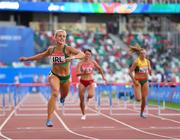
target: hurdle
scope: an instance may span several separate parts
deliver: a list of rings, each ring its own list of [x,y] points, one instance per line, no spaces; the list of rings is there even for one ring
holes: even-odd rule
[[[2,105],[0,107],[0,116],[5,116],[5,95],[4,94],[0,94],[1,100],[2,98]],[[2,96],[3,97],[1,97],[1,96]]]
[[[151,97],[152,99],[152,96],[158,93],[158,96],[159,94],[159,90],[157,84],[158,83],[149,83],[149,92],[146,100],[146,104],[145,111],[146,109],[146,114],[147,116],[150,110],[156,110],[154,111],[158,110],[158,105],[151,105],[149,108],[149,103],[148,102]],[[137,103],[134,99],[133,105],[133,109],[136,110],[140,110],[140,107],[141,109],[139,102],[137,106]],[[160,106],[159,109],[165,109],[165,105],[164,107],[165,102],[163,100],[163,106]]]
[[[126,110],[128,105],[132,105],[128,103],[128,98],[127,96],[128,92],[132,92],[132,88],[131,83],[107,83],[105,84],[99,83],[100,88],[99,88],[98,92],[100,96],[100,98],[98,99],[100,99],[99,103],[100,109],[98,110],[102,111],[105,110],[109,110],[109,114],[112,115],[137,115],[137,113],[115,113],[115,111],[122,110],[122,111],[124,110],[125,111]],[[124,96],[122,104],[120,103],[120,99],[116,97],[115,99],[118,101],[113,100],[113,92],[116,92],[116,96],[117,95],[117,91],[119,92],[123,92],[124,94]],[[108,105],[106,102],[105,106],[103,103],[102,105],[102,95],[105,90],[108,94]],[[116,105],[113,104],[115,101]]]
[[[104,108],[100,107],[101,109],[99,110],[109,110],[109,114],[112,115],[124,115],[135,116],[139,115],[140,111],[137,110],[140,110],[140,104],[134,100],[131,103],[127,95],[129,94],[130,96],[133,92],[133,90],[132,83],[108,83],[107,86],[106,90],[108,91],[109,95],[109,106]],[[113,87],[116,92],[117,95],[117,91],[120,92],[124,93],[123,103],[121,105],[120,103],[120,99],[114,98],[117,100],[117,104],[116,106],[112,104],[116,101],[114,100],[113,99]],[[148,97],[147,99],[145,109],[145,115],[148,116],[149,110],[158,110],[158,107],[156,106],[150,106],[149,108],[148,101]],[[137,112],[139,113],[131,112],[133,113],[122,113],[124,112],[118,113],[114,112],[120,110],[122,111],[129,110],[128,106],[129,107],[133,108]],[[150,88],[149,92],[152,92],[152,87],[151,85]],[[162,110],[165,107],[161,107]],[[156,89],[155,93],[157,90],[156,88],[155,91]],[[122,105],[124,106],[119,106]],[[154,86],[153,88],[154,90]]]
[[[21,84],[15,84],[14,99],[14,104],[16,107],[17,103],[19,103],[18,106],[15,111],[15,116],[22,116],[26,117],[33,116],[47,116],[47,114],[45,113],[21,113],[21,111],[27,111],[25,112],[34,111],[42,111],[47,110],[47,105],[44,98],[42,98],[43,96],[39,93],[41,92],[45,92],[46,91],[42,89],[46,89],[45,87],[49,86],[47,85],[49,84],[35,83],[25,83]],[[23,102],[27,102],[28,98],[36,98],[38,97],[43,99],[43,103],[42,104],[36,103],[35,102],[28,105],[29,104]],[[40,92],[35,93],[36,94],[31,94],[30,91],[32,87],[39,87]],[[44,88],[40,88],[40,87],[44,87]],[[44,105],[44,107],[41,106]]]
[[[175,109],[167,107],[166,106],[165,101],[166,103],[166,99],[170,96],[172,96],[172,98],[175,94],[175,97],[177,94],[177,98],[179,98],[179,100],[177,100],[177,103],[180,103],[180,83],[169,82],[167,83],[162,82],[158,84],[158,90],[160,94],[161,92],[161,96],[159,93],[158,98],[158,115],[161,116],[180,116],[180,109]],[[167,110],[171,111],[170,110],[174,112],[172,113],[166,113],[162,112],[161,105],[161,100],[163,103],[163,110]],[[173,95],[173,96],[171,95],[172,93],[176,93],[174,94]],[[173,90],[174,87],[174,92]]]
[[[6,83],[2,83],[4,84],[0,84],[0,100],[1,98],[0,105],[1,103],[0,108],[0,116],[4,116],[6,113],[6,111],[10,111],[11,110],[13,105],[12,104],[12,96],[11,89],[11,85]]]
[[[66,106],[67,103],[66,102],[64,106],[60,106],[62,107],[58,109],[61,110],[63,115],[66,116],[82,116],[82,115],[79,105],[77,106],[76,104],[76,106],[68,104],[70,105]],[[89,116],[98,116],[100,111],[100,107],[99,110],[98,109],[97,113],[92,113],[88,112],[91,111],[87,108],[91,107],[90,108],[93,106],[90,107],[90,104],[89,106],[85,100],[85,105],[86,115]],[[71,113],[67,111],[75,111]],[[90,100],[94,100],[96,99],[92,99]]]
[[[139,116],[140,111],[134,112],[132,112],[128,113],[130,112],[126,112],[116,113],[112,111],[118,110],[125,111],[125,110],[129,110],[128,107],[130,106],[137,110],[139,108],[135,107],[136,103],[135,105],[136,102],[134,100],[133,104],[131,103],[127,96],[128,92],[130,95],[134,92],[133,91],[132,83],[118,83],[115,85],[120,86],[121,86],[121,87],[120,91],[124,92],[124,96],[125,94],[124,98],[123,103],[124,101],[124,107],[119,109],[120,108],[115,109],[117,108],[113,108],[112,103],[113,105],[112,101],[112,97],[110,97],[111,102],[110,107],[110,115],[114,115],[117,116],[115,115],[130,116]],[[147,117],[148,113],[148,108],[146,104],[145,110],[146,110],[145,114]],[[110,95],[112,95],[111,92]]]
[[[68,102],[66,98],[66,100],[64,105],[59,105],[58,103],[58,110],[61,110],[63,115],[66,116],[82,116],[82,115],[79,105],[80,101],[79,103],[79,98],[77,98],[75,97],[77,96],[73,96],[73,97],[71,96],[72,97],[68,97],[72,99],[74,97],[77,99],[75,104],[71,103],[73,102]],[[85,103],[86,111],[90,111],[88,108],[91,106],[91,108],[94,104],[90,103],[92,102],[96,103],[95,104],[95,108],[99,108],[97,109],[97,113],[93,113],[87,112],[86,115],[87,116],[98,116],[100,111],[100,107],[99,106],[100,104],[98,102],[100,97],[99,96],[96,92],[95,95],[87,104],[87,93],[86,91],[84,99]],[[75,111],[71,113],[67,111]],[[79,95],[77,92],[78,97],[79,97]],[[95,88],[97,88],[96,86]],[[77,86],[76,87],[77,89]]]
[[[76,83],[72,83],[70,87],[70,92],[67,96],[66,98],[65,105],[66,107],[71,106],[78,106],[79,104],[79,97],[78,88],[78,84]],[[61,104],[59,103],[59,99],[58,101],[57,108],[59,110],[61,110]],[[61,97],[59,95],[58,99]]]
[[[56,105],[56,109],[62,111],[63,115],[67,115],[69,114],[65,114],[65,110],[78,110],[77,108],[73,108],[71,107],[78,106],[79,104],[79,95],[77,91],[78,91],[78,87],[77,83],[72,83],[70,88],[70,92],[67,96],[65,100],[65,101],[64,105],[61,104],[59,100],[60,99],[60,95],[59,94],[58,99]]]

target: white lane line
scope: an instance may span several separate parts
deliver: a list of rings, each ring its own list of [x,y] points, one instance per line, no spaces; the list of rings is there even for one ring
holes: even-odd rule
[[[116,119],[105,114],[100,112],[99,114],[103,116],[116,122],[128,127],[139,132],[150,135],[159,137],[164,138],[172,139],[176,139],[177,138],[162,135],[157,134],[149,132],[144,131],[135,127],[120,121]],[[95,112],[97,112],[97,111],[91,108],[88,108],[91,110]]]
[[[11,140],[12,140],[12,139],[4,135],[3,135],[1,131],[2,131],[2,129],[11,118],[15,112],[18,107],[20,106],[21,102],[22,102],[27,98],[27,94],[19,103],[9,115],[5,120],[0,126],[0,136],[6,139]]]
[[[155,115],[150,113],[148,113],[149,115],[155,117],[156,118],[160,118],[162,120],[166,120],[176,123],[180,124],[180,121],[178,121],[171,119],[160,116]]]
[[[67,131],[73,134],[87,139],[87,138],[90,139],[99,140],[96,138],[85,135],[77,133],[69,129],[69,128],[58,114],[55,110],[54,113],[57,118]],[[47,102],[43,95],[40,94],[44,102]]]
[[[85,135],[77,133],[69,129],[68,127],[62,119],[57,113],[56,110],[54,113],[57,118],[62,124],[67,131],[75,135],[83,137],[83,138],[94,139],[99,140],[96,138]]]
[[[158,118],[162,120],[166,120],[176,123],[180,124],[180,121],[178,121],[171,119],[160,116],[159,116],[153,114],[149,113],[147,114],[156,118]],[[132,109],[127,109],[134,112],[139,112]]]

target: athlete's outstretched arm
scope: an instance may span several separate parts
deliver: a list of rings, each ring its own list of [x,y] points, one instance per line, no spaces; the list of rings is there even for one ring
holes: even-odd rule
[[[49,47],[47,50],[43,52],[33,56],[29,57],[20,57],[19,60],[22,61],[30,61],[39,60],[45,57],[49,56],[50,52],[49,54]]]
[[[94,60],[93,62],[95,66],[101,75],[104,81],[107,81],[104,75],[104,73],[102,69],[98,63]]]
[[[70,53],[71,54],[73,55],[65,59],[68,61],[69,60],[76,59],[80,59],[85,57],[85,54],[81,51],[75,48],[71,47],[67,47],[67,49]]]

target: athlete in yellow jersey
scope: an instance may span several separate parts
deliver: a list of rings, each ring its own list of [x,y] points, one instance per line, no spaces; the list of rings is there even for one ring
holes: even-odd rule
[[[134,94],[137,101],[141,101],[142,99],[141,106],[141,111],[140,115],[142,118],[146,118],[145,117],[143,114],[146,103],[146,98],[148,94],[148,75],[151,74],[151,68],[149,60],[146,57],[146,53],[145,49],[142,48],[138,45],[136,45],[130,48],[131,55],[133,53],[135,53],[139,56],[138,57],[134,63],[132,65],[129,70],[129,74],[132,80],[133,80],[134,86]]]

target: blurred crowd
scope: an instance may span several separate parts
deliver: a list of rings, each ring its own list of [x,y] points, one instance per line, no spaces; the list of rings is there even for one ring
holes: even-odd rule
[[[129,66],[133,61],[137,57],[128,55],[128,46],[132,45],[136,43],[140,44],[144,48],[147,50],[147,55],[151,62],[153,70],[153,74],[150,78],[150,81],[157,82],[171,81],[176,82],[180,82],[180,73],[179,75],[180,67],[180,56],[175,49],[172,43],[168,38],[167,34],[154,33],[146,34],[138,33],[140,34],[134,34],[127,32],[114,36],[125,44],[125,46],[119,46],[118,42],[114,40],[111,34],[103,34],[99,32],[75,32],[77,33],[68,32],[67,44],[71,46],[82,50],[88,48],[92,50],[94,59],[100,64],[105,72],[108,81],[127,82],[131,81],[128,75],[128,70]],[[47,46],[54,43],[53,36],[52,32],[35,32],[36,51],[37,53],[47,49]],[[44,62],[44,64],[49,63],[49,59],[39,62],[41,66]],[[100,75],[94,78],[99,81],[101,79]],[[76,65],[78,61],[74,61],[73,64]]]
[[[82,50],[87,48],[92,50],[93,57],[101,66],[105,72],[106,78],[107,76],[108,81],[125,82],[131,81],[131,80],[128,74],[128,69],[137,56],[130,56],[128,52],[128,47],[138,43],[139,45],[147,50],[147,57],[150,59],[153,71],[152,77],[150,76],[149,80],[155,82],[180,82],[180,52],[179,47],[175,48],[168,36],[168,34],[158,33],[146,33],[148,34],[140,33],[132,33],[126,31],[120,34],[114,35],[109,33],[105,33],[88,31],[84,32],[79,31],[77,32],[68,32],[67,40],[67,44],[78,49]],[[55,44],[54,43],[53,31],[34,31],[35,53],[39,53],[45,51],[51,44]],[[13,62],[12,65],[13,67],[32,66],[32,67],[39,66],[51,66],[49,58],[35,62],[23,63],[17,62],[19,63]],[[95,77],[96,81],[101,81],[101,77],[98,73]],[[74,67],[78,63],[78,59],[73,62]],[[0,63],[0,66],[3,66],[5,64]]]
[[[36,2],[83,2],[98,3],[103,3],[101,2],[110,3],[114,2],[123,3],[137,3],[139,4],[152,3],[150,4],[159,3],[165,4],[170,3],[180,3],[180,0],[0,0],[1,1],[21,1]]]

